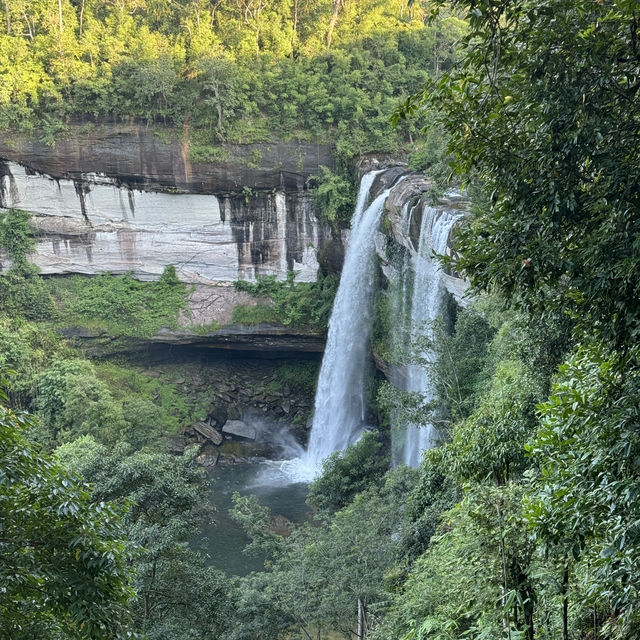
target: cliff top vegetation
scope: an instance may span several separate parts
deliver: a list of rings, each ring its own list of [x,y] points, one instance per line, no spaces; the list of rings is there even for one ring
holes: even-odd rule
[[[421,123],[411,122],[391,131],[388,118],[400,100],[419,89],[428,78],[451,65],[454,41],[465,24],[451,14],[425,27],[426,5],[395,0],[273,0],[205,1],[171,2],[163,0],[62,0],[58,2],[9,0],[4,3],[4,26],[0,41],[0,129],[35,135],[48,145],[64,134],[69,119],[78,116],[130,117],[172,125],[182,130],[194,160],[221,160],[221,142],[256,142],[293,138],[336,142],[339,153],[346,158],[369,150],[392,151],[412,141]]]

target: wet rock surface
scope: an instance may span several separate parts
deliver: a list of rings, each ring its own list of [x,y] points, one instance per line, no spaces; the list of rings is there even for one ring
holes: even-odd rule
[[[179,435],[171,437],[168,442],[168,450],[175,455],[182,455],[188,446],[198,445],[197,462],[203,466],[212,466],[267,459],[280,459],[285,451],[300,451],[308,433],[308,425],[314,398],[314,382],[320,362],[316,358],[268,360],[242,357],[216,358],[192,348],[165,353],[162,361],[138,365],[140,372],[167,385],[172,385],[196,419],[182,426]]]
[[[408,251],[414,254],[418,251],[423,212],[426,205],[445,211],[466,212],[470,201],[462,194],[452,190],[432,203],[430,191],[433,187],[433,181],[421,173],[406,173],[406,174],[403,180],[395,182],[385,203],[383,227],[387,226],[385,232],[381,232],[376,244],[376,250],[382,262],[383,275],[390,281],[397,277],[393,273],[394,256],[400,251]],[[459,304],[465,304],[464,296],[469,284],[457,273],[450,271],[444,273],[443,284]],[[451,256],[455,251],[455,225],[450,235],[445,253]],[[405,207],[409,209],[410,213],[408,228],[404,214]]]
[[[255,326],[239,325],[231,325],[204,332],[199,332],[187,330],[178,330],[162,329],[148,342],[162,343],[174,345],[195,345],[203,348],[248,351],[260,351],[264,353],[301,352],[320,353],[324,350],[325,336],[294,330],[288,327],[263,323]]]
[[[183,193],[178,194],[130,188],[103,174],[87,174],[80,179],[55,178],[48,174],[34,174],[27,166],[5,161],[0,168],[0,206],[23,209],[32,215],[30,223],[37,237],[35,250],[30,259],[46,274],[80,273],[90,275],[108,271],[114,273],[131,273],[140,280],[157,279],[168,264],[174,265],[181,281],[198,284],[211,284],[271,275],[284,279],[289,271],[296,271],[299,281],[315,281],[318,268],[317,252],[331,237],[328,227],[320,223],[314,209],[312,195],[307,186],[289,193],[282,187],[260,192],[249,182],[241,192]]]
[[[241,439],[244,439],[252,441],[256,440],[257,434],[257,429],[241,420],[228,420],[222,428],[222,433]]]
[[[213,444],[218,445],[222,444],[223,440],[223,435],[209,424],[205,422],[197,422],[192,427],[193,431],[200,435]]]
[[[17,207],[33,214],[31,223],[39,238],[33,260],[45,274],[130,272],[140,279],[155,279],[168,263],[176,266],[181,281],[207,284],[272,275],[285,278],[288,270],[297,270],[298,280],[315,281],[318,265],[316,252],[331,239],[330,229],[318,222],[308,178],[319,173],[321,166],[334,167],[332,146],[298,142],[220,146],[222,162],[193,163],[181,131],[154,125],[86,118],[70,125],[64,137],[53,147],[17,134],[0,134],[0,207]]]
[[[245,185],[258,190],[281,189],[287,191],[304,190],[307,178],[318,171],[319,166],[334,167],[333,146],[298,142],[239,145],[223,145],[221,149],[226,159],[220,162],[195,163],[190,160],[188,143],[183,141],[182,132],[175,129],[142,123],[105,120],[87,119],[70,124],[64,138],[58,140],[53,148],[38,141],[38,135],[28,138],[12,134],[0,134],[0,157],[26,165],[33,171],[48,174],[55,179],[83,180],[88,173],[103,174],[132,189],[203,194],[241,191]]]

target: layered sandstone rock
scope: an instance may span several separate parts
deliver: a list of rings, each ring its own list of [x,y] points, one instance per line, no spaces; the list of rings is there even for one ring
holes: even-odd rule
[[[130,272],[139,279],[156,279],[167,264],[174,264],[182,281],[198,283],[225,282],[271,274],[283,279],[289,270],[297,271],[299,281],[315,280],[318,267],[317,252],[332,239],[329,229],[319,223],[309,187],[309,176],[319,173],[320,165],[332,166],[331,146],[295,142],[257,145],[226,145],[222,150],[225,160],[213,163],[191,163],[188,145],[177,138],[176,132],[134,124],[102,122],[71,126],[68,134],[51,149],[34,139],[0,137],[0,207],[20,208],[32,214],[32,225],[40,236],[33,259],[44,274]]]

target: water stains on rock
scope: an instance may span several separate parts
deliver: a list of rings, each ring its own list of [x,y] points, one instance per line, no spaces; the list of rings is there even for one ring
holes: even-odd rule
[[[0,159],[0,208],[8,208],[16,206],[19,202],[20,198],[15,179],[8,162]]]

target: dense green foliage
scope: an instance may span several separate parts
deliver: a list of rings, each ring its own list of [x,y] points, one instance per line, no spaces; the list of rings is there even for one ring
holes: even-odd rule
[[[36,244],[29,226],[29,214],[19,210],[11,209],[0,216],[0,249],[9,259],[11,263],[10,267],[0,275],[0,304],[5,312],[32,320],[48,319],[55,315],[55,306],[46,285],[38,275],[38,269],[27,260]]]
[[[90,362],[68,346],[50,326],[2,316],[0,336],[3,369],[12,368],[10,401],[36,410],[41,422],[3,409],[2,450],[0,537],[3,572],[3,596],[0,603],[1,637],[9,639],[44,637],[65,640],[125,637],[126,629],[132,629],[151,639],[220,638],[228,621],[221,606],[230,593],[227,578],[186,545],[197,536],[202,520],[211,516],[206,506],[208,487],[204,474],[194,463],[195,450],[180,458],[166,454],[166,436],[195,421],[204,409],[166,379],[152,377],[126,363]],[[55,457],[74,473],[80,473],[87,486],[38,452],[34,443],[55,451]]]
[[[172,379],[152,377],[126,362],[91,362],[66,344],[55,330],[20,318],[10,319],[0,316],[0,366],[15,371],[11,378],[10,398],[14,405],[37,412],[42,424],[31,431],[29,435],[49,449],[82,435],[91,434],[100,442],[111,444],[122,438],[137,448],[154,448],[165,445],[167,436],[177,434],[182,427],[192,424],[202,412],[205,399],[186,398]],[[283,383],[293,376],[300,378],[300,371],[282,372]],[[304,375],[312,376],[311,372],[303,371]],[[305,384],[313,384],[307,379]]]
[[[531,490],[529,472],[531,464],[524,447],[537,431],[536,404],[546,396],[545,376],[531,371],[530,358],[517,348],[519,342],[536,332],[525,319],[511,314],[504,315],[499,330],[488,331],[486,303],[460,313],[452,336],[436,335],[434,346],[441,358],[465,332],[486,337],[465,355],[429,368],[435,379],[435,398],[431,403],[448,409],[447,438],[441,446],[427,453],[420,468],[420,481],[414,486],[407,503],[403,561],[389,574],[398,578],[396,600],[372,637],[443,638],[535,638],[534,631],[540,627],[540,637],[555,637],[560,625],[552,564],[545,561],[542,551],[532,540],[524,513],[523,498]],[[455,394],[446,382],[458,379]],[[423,413],[422,421],[430,420],[429,406]],[[487,348],[486,335],[494,335]],[[468,366],[475,361],[481,370]]]
[[[64,638],[70,640],[127,637],[128,608],[133,594],[130,584],[131,543],[126,542],[121,520],[124,511],[110,503],[93,501],[87,488],[55,462],[39,453],[25,437],[25,431],[36,426],[31,417],[1,407],[0,412],[0,579],[0,639],[29,640],[38,637]]]
[[[127,336],[150,337],[163,327],[173,328],[177,326],[179,313],[186,307],[187,287],[177,279],[175,267],[168,265],[158,280],[149,282],[140,282],[129,275],[117,276],[107,273],[92,277],[74,276],[70,278],[48,280],[50,293],[60,306],[59,318],[65,325],[104,329],[114,336]]]
[[[318,332],[326,331],[333,302],[338,285],[338,278],[333,275],[324,276],[320,273],[316,282],[295,282],[295,272],[289,272],[285,281],[278,281],[275,276],[259,277],[256,283],[241,281],[235,282],[236,290],[245,291],[259,298],[257,305],[242,305],[235,308],[232,317],[233,322],[252,325],[263,323],[275,323],[299,329],[308,329]]]
[[[308,501],[312,506],[322,512],[331,514],[341,509],[349,504],[357,494],[380,482],[389,466],[389,455],[385,454],[383,444],[375,433],[369,432],[364,434],[356,444],[348,448],[344,454],[334,453],[323,462],[323,474],[312,483],[309,490]]]
[[[177,3],[147,0],[108,2],[102,0],[6,1],[0,47],[0,128],[30,132],[36,126],[41,140],[50,145],[65,132],[66,123],[73,115],[136,117],[180,127],[195,160],[225,160],[221,142],[254,142],[292,138],[326,141],[329,129],[341,156],[348,157],[371,149],[388,151],[411,140],[414,122],[391,132],[388,121],[394,108],[429,77],[450,65],[453,55],[452,42],[464,25],[452,16],[429,28],[424,25],[425,8],[418,2],[410,6],[396,0],[335,2],[328,0],[209,2],[199,0]]]
[[[57,449],[56,455],[66,466],[73,468],[92,484],[93,501],[124,500],[132,504],[123,522],[127,537],[141,548],[134,565],[136,596],[131,606],[134,627],[151,639],[177,638],[194,640],[219,638],[226,626],[223,604],[227,597],[227,580],[220,572],[204,564],[202,556],[186,548],[185,543],[197,534],[200,521],[209,514],[204,505],[208,487],[204,472],[193,463],[195,452],[181,457],[167,454],[135,451],[125,442],[110,449],[85,436]]]
[[[79,276],[45,279],[38,277],[38,268],[29,262],[28,257],[35,247],[35,240],[29,225],[30,214],[16,209],[10,209],[0,216],[0,248],[10,261],[10,268],[0,274],[0,306],[5,313],[30,320],[54,320],[64,324],[106,329],[113,335],[147,337],[152,335],[162,326],[175,327],[181,310],[186,307],[187,287],[177,279],[175,267],[169,264],[157,281],[140,282],[128,275],[117,276],[107,273],[90,278]]]
[[[315,204],[323,220],[327,222],[334,228],[342,226],[347,226],[350,221],[357,193],[352,180],[348,177],[332,171],[326,167],[321,167],[322,173],[315,179],[314,200]]]
[[[33,237],[28,223],[29,219],[29,214],[20,210],[10,209],[0,218],[0,246],[3,251],[12,262],[14,266],[22,266],[26,261],[27,256],[31,253],[35,246],[35,241]]]
[[[637,8],[633,2],[549,1],[524,0],[515,4],[504,2],[474,2],[469,17],[470,30],[464,41],[464,63],[431,84],[407,106],[410,111],[425,101],[440,114],[438,120],[450,135],[459,170],[478,179],[487,197],[485,206],[475,211],[458,238],[463,251],[457,265],[477,287],[502,291],[509,300],[543,312],[550,307],[566,309],[604,340],[616,344],[632,344],[637,339],[638,255],[637,238],[640,206],[637,187],[640,170],[638,76]],[[468,2],[457,0],[450,4],[467,10]]]
[[[38,373],[32,383],[38,391],[32,402],[45,425],[34,436],[47,446],[52,447],[85,435],[91,435],[103,444],[111,444],[123,439],[139,448],[155,448],[165,443],[167,436],[177,434],[182,427],[192,424],[203,408],[196,403],[186,401],[171,383],[144,375],[126,364],[100,363],[96,365],[69,352],[63,358],[56,358],[45,369]]]
[[[13,371],[9,393],[13,405],[23,408],[29,408],[33,396],[37,378],[56,356],[66,353],[60,337],[56,332],[44,328],[36,323],[27,321],[19,317],[10,318],[3,315],[0,319],[0,367],[4,370],[9,370]]]
[[[373,637],[434,638],[563,638],[630,639],[638,637],[636,510],[638,409],[636,335],[640,316],[637,310],[637,224],[638,140],[640,69],[637,38],[637,9],[632,2],[460,2],[450,4],[468,12],[470,31],[464,42],[461,62],[405,105],[404,115],[426,104],[449,135],[457,169],[476,185],[476,207],[457,237],[458,254],[448,261],[469,277],[476,291],[490,291],[525,312],[505,316],[483,360],[483,374],[462,392],[463,405],[449,391],[458,372],[465,376],[464,357],[456,356],[450,367],[430,368],[436,376],[436,403],[457,407],[446,444],[428,454],[421,468],[429,482],[413,490],[411,516],[415,523],[426,517],[425,537],[409,537],[408,569],[394,603]],[[435,528],[431,508],[446,508]]]
[[[377,403],[398,422],[436,425],[440,446],[426,452],[419,469],[387,469],[388,446],[379,434],[366,434],[355,447],[330,458],[309,491],[315,519],[276,534],[270,512],[253,497],[236,495],[233,515],[250,537],[249,549],[265,556],[265,570],[230,581],[186,545],[197,534],[207,485],[189,450],[180,458],[158,451],[150,423],[167,432],[194,416],[175,390],[121,365],[88,363],[33,319],[78,319],[129,335],[148,335],[179,312],[185,293],[169,271],[153,287],[107,276],[46,286],[25,260],[33,244],[25,214],[10,211],[0,225],[0,244],[14,264],[0,282],[2,310],[15,316],[0,320],[1,364],[17,370],[11,401],[38,410],[43,423],[24,422],[29,434],[93,484],[90,493],[37,453],[15,428],[21,417],[5,411],[0,440],[9,470],[17,469],[17,483],[1,482],[0,552],[8,530],[24,564],[8,574],[9,606],[0,590],[0,614],[15,628],[15,603],[26,600],[30,636],[99,637],[112,629],[81,627],[81,614],[120,611],[131,594],[124,580],[120,531],[141,548],[131,565],[133,628],[154,639],[229,638],[235,640],[354,637],[376,640],[633,640],[640,635],[639,448],[638,276],[640,73],[637,6],[630,0],[518,0],[514,2],[452,0],[448,7],[469,19],[459,66],[452,67],[451,34],[465,34],[461,21],[441,9],[438,20],[423,28],[424,8],[365,2],[222,3],[102,2],[91,0],[23,3],[5,2],[6,35],[0,36],[0,117],[6,126],[39,127],[43,141],[52,141],[72,113],[130,115],[182,126],[197,158],[221,159],[220,141],[332,137],[344,158],[366,149],[393,150],[425,122],[432,127],[424,148],[413,153],[409,161],[442,177],[448,154],[478,195],[449,263],[470,278],[478,297],[448,325],[436,326],[428,343],[405,347],[401,359],[428,367],[433,395],[402,395],[386,384]],[[284,283],[268,278],[237,286],[257,297],[258,306],[235,309],[237,322],[267,322],[323,330],[337,283],[330,276],[315,284],[295,283],[292,274]],[[83,562],[63,543],[81,516],[87,520],[89,548],[117,545],[105,578],[112,589],[104,602],[85,590],[79,615],[52,561]],[[324,172],[315,192],[329,221],[338,226],[353,194],[340,174]],[[393,103],[431,76],[438,76],[404,106],[404,114],[420,111],[420,118],[388,137],[385,118]],[[377,346],[392,350],[385,336],[394,320],[388,298],[379,296]],[[309,369],[281,370],[278,385],[313,384]],[[53,531],[54,553],[29,544],[40,526]],[[74,494],[79,512],[65,515],[58,492]],[[120,517],[104,500],[132,503]],[[434,363],[415,357],[427,347],[438,355]],[[44,601],[35,587],[54,590]],[[445,151],[440,131],[450,138]]]
[[[231,637],[235,639],[276,638],[284,631],[296,637],[326,637],[327,633],[338,631],[344,637],[351,637],[357,628],[359,601],[364,624],[376,607],[388,599],[384,583],[384,572],[400,554],[398,530],[402,525],[403,498],[414,477],[410,469],[402,468],[389,473],[382,483],[375,483],[354,497],[352,501],[319,526],[306,525],[297,528],[285,539],[264,533],[269,514],[249,499],[237,497],[234,512],[256,544],[268,554],[267,571],[250,576],[242,581],[240,588],[241,597]]]
[[[534,526],[537,537],[549,546],[552,553],[580,561],[574,570],[587,573],[581,576],[589,603],[601,612],[613,611],[617,614],[605,624],[605,634],[635,637],[639,628],[638,593],[638,566],[640,550],[636,533],[639,514],[636,496],[640,480],[638,469],[639,421],[638,388],[640,371],[636,348],[623,356],[597,347],[580,348],[561,369],[549,400],[541,408],[541,421],[537,436],[529,448],[540,464],[541,474],[530,502],[527,516]]]

